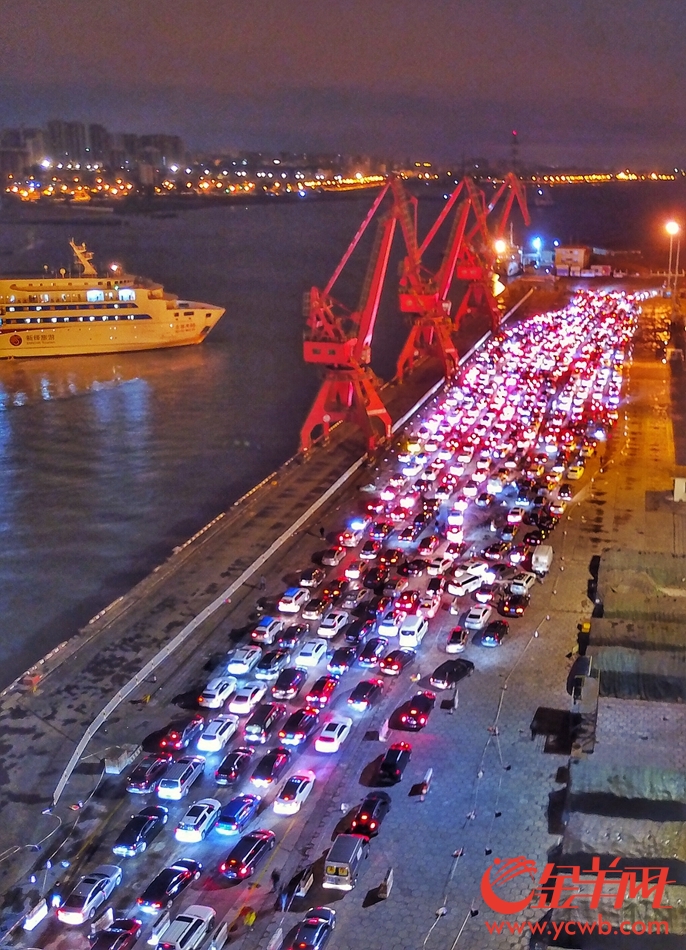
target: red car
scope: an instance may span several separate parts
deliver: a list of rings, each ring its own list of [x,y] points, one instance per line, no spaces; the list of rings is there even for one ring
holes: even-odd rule
[[[402,611],[408,614],[415,614],[420,601],[420,592],[413,589],[408,589],[401,594],[396,603],[395,608],[396,611]]]
[[[321,708],[328,704],[332,695],[339,683],[339,678],[333,675],[324,675],[317,680],[306,697],[307,703],[311,706]]]

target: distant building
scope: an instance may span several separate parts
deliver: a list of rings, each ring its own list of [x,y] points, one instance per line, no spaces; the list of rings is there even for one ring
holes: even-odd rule
[[[68,161],[83,163],[88,156],[88,143],[85,125],[80,122],[57,120],[52,120],[48,122],[48,140],[53,160],[57,162]]]
[[[112,147],[112,140],[109,132],[103,125],[97,124],[90,124],[88,128],[88,136],[90,151],[90,158],[94,163],[109,164]]]
[[[564,275],[579,276],[580,272],[589,266],[591,254],[591,249],[586,246],[560,246],[555,249],[555,264],[558,274]]]

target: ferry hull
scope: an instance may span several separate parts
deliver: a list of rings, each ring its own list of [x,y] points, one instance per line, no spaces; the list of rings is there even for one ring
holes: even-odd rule
[[[157,321],[146,324],[137,322],[133,324],[108,322],[104,324],[95,322],[49,326],[3,327],[0,331],[0,359],[18,359],[119,353],[196,345],[202,343],[225,311],[212,307],[212,317],[181,322],[173,321],[162,329]]]

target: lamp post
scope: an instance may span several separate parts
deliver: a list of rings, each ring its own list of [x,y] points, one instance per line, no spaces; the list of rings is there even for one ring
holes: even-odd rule
[[[673,291],[673,310],[677,305],[677,289],[679,274],[680,241],[680,232],[677,238],[677,244],[675,268]]]
[[[669,249],[669,261],[667,287],[668,294],[672,294],[672,272],[673,250],[673,244],[674,236],[680,233],[680,225],[675,221],[671,220],[666,223],[665,229],[669,235],[670,240]]]

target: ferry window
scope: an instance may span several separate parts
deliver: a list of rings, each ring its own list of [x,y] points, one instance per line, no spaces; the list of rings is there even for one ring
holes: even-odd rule
[[[42,302],[49,302],[50,298],[49,294],[40,294],[40,298]]]
[[[38,299],[37,295],[33,294],[29,295],[29,302],[34,303],[36,303]]]
[[[120,289],[118,293],[120,301],[125,301],[127,302],[134,301],[136,298],[135,290],[129,289]]]
[[[86,294],[86,298],[88,302],[97,302],[104,301],[104,292],[101,290],[87,290]]]
[[[16,301],[16,297],[13,293],[12,295],[10,295],[9,300],[10,302],[14,302]]]

